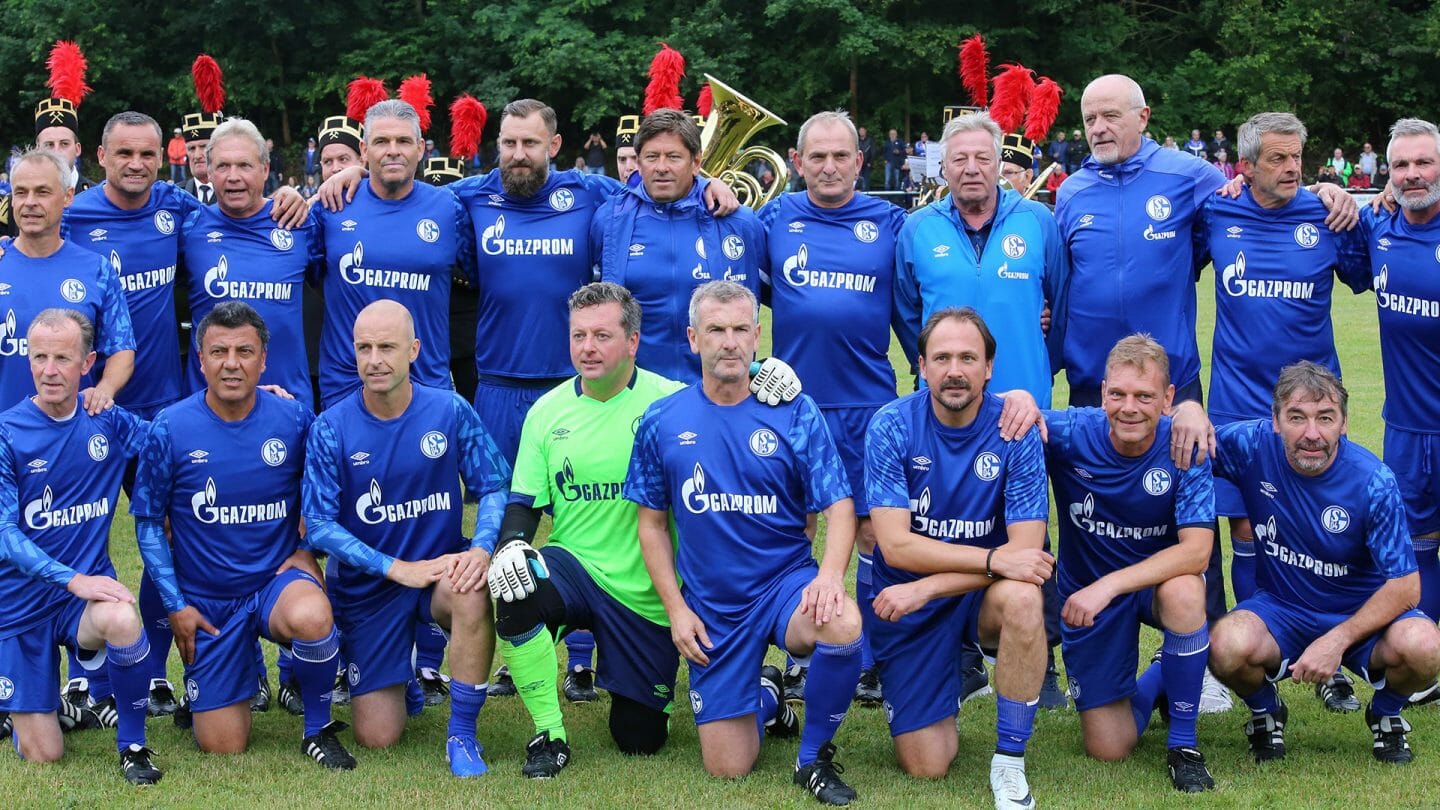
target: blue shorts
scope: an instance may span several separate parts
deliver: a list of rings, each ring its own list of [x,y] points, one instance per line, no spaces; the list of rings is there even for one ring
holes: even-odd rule
[[[364,611],[335,604],[335,620],[341,636],[341,655],[347,663],[346,676],[352,695],[360,695],[409,682],[414,676],[417,623],[438,627],[430,610],[434,591],[432,586],[422,589],[400,587],[392,589],[385,600],[378,603],[368,602]]]
[[[825,420],[847,475],[857,517],[868,517],[869,505],[865,497],[864,446],[866,433],[869,422],[880,406],[872,407],[822,408],[821,413]]]
[[[98,670],[106,664],[106,648],[92,651],[80,647],[77,638],[80,619],[89,602],[68,594],[55,612],[24,629],[14,636],[0,640],[0,711],[24,713],[49,713],[58,710],[60,686],[59,668],[60,658],[59,647],[64,647],[74,652],[81,667],[90,673]]]
[[[864,630],[870,642],[884,691],[884,704],[891,734],[895,736],[922,729],[957,713],[962,681],[960,662],[963,646],[979,650],[978,620],[985,589],[960,595],[932,600],[923,608],[895,622],[884,621],[866,612]],[[877,592],[884,589],[875,583]]]
[[[669,712],[672,708],[679,658],[668,627],[653,623],[622,604],[597,584],[570,551],[559,546],[545,546],[540,551],[549,570],[551,580],[565,605],[564,632],[574,629],[590,630],[594,635],[598,657],[596,672],[598,687],[619,694],[659,711]]]
[[[535,384],[517,385],[497,383],[494,377],[481,377],[475,392],[474,407],[503,456],[513,466],[517,455],[522,426],[526,415],[533,404],[563,379],[526,381]]]
[[[1092,626],[1082,628],[1061,624],[1062,652],[1071,695],[1080,712],[1134,696],[1139,653],[1139,629],[1141,624],[1159,628],[1153,607],[1154,587],[1118,597],[1099,613]]]
[[[1282,603],[1267,591],[1257,591],[1253,597],[1238,603],[1232,611],[1247,610],[1259,617],[1279,646],[1282,660],[1276,672],[1266,674],[1267,681],[1278,682],[1288,678],[1290,664],[1298,659],[1312,642],[1339,624],[1351,618],[1351,614],[1318,613]],[[1377,688],[1384,687],[1383,672],[1369,673],[1369,665],[1374,647],[1384,630],[1362,640],[1345,651],[1341,662],[1343,666],[1360,676]],[[1390,624],[1414,617],[1432,621],[1419,609],[1410,609],[1397,616]]]
[[[714,648],[705,651],[710,663],[704,666],[689,662],[690,699],[697,725],[759,713],[759,674],[768,645],[783,649],[789,621],[800,605],[802,592],[818,574],[818,566],[812,562],[809,566],[799,566],[775,578],[766,592],[758,597],[744,614],[723,616],[710,613],[686,591],[686,602],[704,624]],[[603,648],[597,639],[597,650]]]
[[[213,599],[189,598],[190,604],[221,632],[215,637],[202,630],[196,632],[194,662],[185,669],[185,690],[192,709],[201,712],[218,709],[248,700],[255,691],[255,685],[262,672],[256,657],[257,638],[262,637],[274,641],[269,630],[270,615],[284,588],[296,581],[312,582],[317,588],[323,587],[308,573],[293,568],[277,575],[257,592],[249,596],[231,599]]]
[[[1440,434],[1412,432],[1386,425],[1383,440],[1383,461],[1395,474],[1404,504],[1408,529],[1412,537],[1440,531]]]

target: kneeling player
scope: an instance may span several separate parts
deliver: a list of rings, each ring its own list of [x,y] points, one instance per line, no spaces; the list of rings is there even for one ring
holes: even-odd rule
[[[412,677],[416,618],[437,624],[451,633],[451,710],[445,751],[453,774],[460,777],[481,776],[488,770],[476,737],[476,721],[486,695],[485,679],[493,652],[493,631],[486,575],[506,499],[509,469],[471,405],[454,393],[410,382],[409,368],[421,349],[409,312],[395,301],[379,300],[363,308],[354,325],[354,345],[363,386],[321,414],[312,427],[307,446],[303,493],[308,544],[340,560],[330,584],[346,662],[357,742],[366,747],[387,747],[400,739],[406,720],[405,688]],[[463,539],[461,478],[479,500],[474,540]]]
[[[757,686],[755,676],[771,643],[800,658],[813,654],[805,694],[805,723],[793,779],[824,803],[847,804],[857,796],[840,778],[831,740],[845,716],[860,674],[860,623],[858,608],[845,592],[843,580],[853,544],[855,519],[844,470],[819,410],[807,395],[770,409],[752,399],[747,372],[759,339],[758,305],[751,291],[732,281],[701,284],[690,297],[688,338],[692,350],[701,356],[702,381],[651,405],[641,419],[623,489],[623,497],[638,504],[639,540],[650,576],[669,619],[673,643],[690,662],[690,692],[705,768],[712,776],[737,777],[750,772],[758,756],[762,721],[780,711],[778,683]],[[824,512],[827,527],[826,550],[818,568],[803,530],[809,512]],[[672,512],[678,536],[678,553],[668,530]]]
[[[117,701],[117,741],[124,778],[136,785],[155,784],[163,774],[151,761],[144,734],[148,687],[144,663],[150,651],[131,593],[117,581],[108,553],[109,531],[126,461],[138,453],[146,431],[145,422],[118,407],[89,416],[77,397],[81,380],[95,362],[93,324],[74,310],[46,309],[38,314],[27,331],[29,362],[37,394],[0,414],[0,563],[0,675],[0,710],[10,712],[17,753],[31,761],[57,761],[64,751],[58,719],[58,646],[74,649],[81,667],[91,672],[108,665]]]
[[[1198,792],[1215,787],[1196,741],[1196,719],[1209,642],[1203,576],[1213,542],[1213,482],[1208,461],[1180,470],[1171,460],[1169,410],[1174,392],[1165,350],[1147,335],[1136,335],[1119,340],[1108,356],[1101,394],[1103,407],[1047,412],[1048,437],[1046,455],[1061,518],[1059,525],[1058,585],[1063,604],[1063,653],[1088,755],[1105,761],[1118,760],[1130,755],[1149,721],[1157,696],[1164,694],[1170,721],[1167,743],[1169,773],[1176,790]],[[1139,626],[1143,623],[1163,629],[1161,657],[1136,681]]]
[[[329,769],[352,769],[356,763],[335,735],[346,725],[330,721],[330,695],[339,643],[319,567],[310,551],[300,548],[299,507],[305,441],[313,416],[302,404],[256,389],[266,363],[270,333],[260,315],[244,301],[218,303],[198,324],[195,340],[207,388],[163,410],[155,417],[138,469],[132,511],[146,568],[159,590],[186,669],[186,693],[197,744],[206,752],[237,753],[246,749],[251,727],[250,699],[262,670],[253,653],[259,636],[291,649],[305,715],[302,751]],[[167,518],[172,532],[168,541],[163,527]]]
[[[997,745],[989,774],[996,808],[1033,808],[1024,761],[1048,659],[1040,585],[1053,573],[1053,558],[1043,550],[1048,510],[1041,439],[1032,419],[1013,441],[1002,437],[1002,399],[987,392],[997,346],[977,311],[967,307],[938,309],[919,334],[919,367],[928,387],[880,408],[865,437],[867,494],[879,544],[874,563],[874,619],[867,628],[879,669],[897,761],[910,776],[944,777],[959,748],[955,718],[962,685],[961,656],[963,648],[980,648],[996,655]],[[1036,417],[1033,399],[1023,392],[1012,395],[1027,400]]]
[[[1440,633],[1434,621],[1415,608],[1420,596],[1420,576],[1406,527],[1404,508],[1395,477],[1370,451],[1346,439],[1348,392],[1331,371],[1306,360],[1283,369],[1273,392],[1272,419],[1237,422],[1218,428],[1215,473],[1238,485],[1257,538],[1256,593],[1233,609],[1212,631],[1211,665],[1217,676],[1240,695],[1253,712],[1244,729],[1257,762],[1285,757],[1284,732],[1289,713],[1274,684],[1288,676],[1312,684],[1330,679],[1341,664],[1377,687],[1364,715],[1373,737],[1372,756],[1385,763],[1408,763],[1413,757],[1406,736],[1411,727],[1400,715],[1410,694],[1431,684],[1440,668]]]

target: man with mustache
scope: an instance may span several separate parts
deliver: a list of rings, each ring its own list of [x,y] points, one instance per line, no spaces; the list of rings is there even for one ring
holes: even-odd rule
[[[1271,419],[1237,422],[1217,428],[1214,472],[1237,485],[1257,534],[1256,592],[1212,627],[1210,665],[1218,677],[1241,697],[1252,712],[1243,729],[1257,763],[1284,758],[1288,711],[1274,684],[1287,677],[1314,684],[1329,681],[1341,664],[1376,686],[1364,717],[1373,737],[1372,756],[1381,763],[1404,764],[1414,759],[1405,734],[1412,729],[1400,714],[1412,692],[1431,684],[1440,668],[1440,629],[1416,606],[1422,586],[1405,521],[1405,508],[1395,475],[1367,450],[1346,439],[1348,393],[1334,373],[1311,361],[1302,361],[1283,369],[1274,388]]]
[[[1051,577],[1055,561],[1044,549],[1048,505],[1041,428],[1027,425],[1014,440],[1005,440],[1000,425],[1005,404],[989,391],[997,344],[985,321],[973,308],[943,308],[930,315],[918,337],[920,370],[927,387],[884,406],[873,419],[866,436],[866,488],[878,544],[874,562],[874,617],[866,626],[879,667],[897,761],[906,774],[926,778],[943,778],[959,750],[955,719],[962,688],[962,649],[979,648],[996,655],[997,747],[989,770],[996,810],[1035,807],[1025,772],[1025,756],[1046,671],[1047,638],[1043,621],[1041,584]]]

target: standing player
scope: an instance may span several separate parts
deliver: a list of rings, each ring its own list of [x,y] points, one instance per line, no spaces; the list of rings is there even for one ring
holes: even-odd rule
[[[875,410],[895,397],[896,379],[888,357],[891,325],[898,310],[893,303],[894,260],[897,237],[906,220],[903,210],[885,200],[855,193],[856,179],[865,170],[858,135],[847,113],[820,112],[803,123],[791,159],[806,183],[806,191],[781,195],[758,212],[766,234],[768,274],[761,279],[773,313],[774,354],[787,359],[802,380],[846,380],[846,384],[811,387],[847,472],[858,518],[856,594],[862,617],[872,611],[870,583],[875,539],[864,494],[864,433]],[[863,646],[862,673],[855,698],[868,703],[880,703],[880,685],[868,639]]]
[[[1238,485],[1263,553],[1257,555],[1256,592],[1213,627],[1211,664],[1216,674],[1242,697],[1252,713],[1244,728],[1252,755],[1260,762],[1284,758],[1288,711],[1274,684],[1288,677],[1313,684],[1330,680],[1341,663],[1377,687],[1364,715],[1373,737],[1372,756],[1383,763],[1404,764],[1414,757],[1405,735],[1412,727],[1400,715],[1411,693],[1431,684],[1440,668],[1440,631],[1433,620],[1414,607],[1420,598],[1420,578],[1405,526],[1405,510],[1394,474],[1368,451],[1346,439],[1348,394],[1339,379],[1321,365],[1304,361],[1283,369],[1273,391],[1272,419],[1237,422],[1218,428],[1215,473]]]
[[[161,595],[186,668],[186,691],[197,745],[206,752],[237,753],[246,748],[251,728],[250,698],[264,665],[257,671],[253,650],[259,636],[290,648],[294,654],[293,670],[306,711],[301,750],[326,768],[351,769],[356,763],[335,735],[345,724],[330,722],[330,694],[339,642],[313,554],[299,547],[299,505],[304,443],[313,416],[301,403],[255,390],[267,359],[269,329],[254,309],[239,300],[218,304],[196,326],[196,342],[208,387],[161,412],[152,423],[137,476],[131,510],[137,521],[137,537],[146,566]]]
[[[961,692],[961,647],[978,647],[996,655],[997,747],[989,771],[996,808],[1033,808],[1023,757],[1032,730],[1047,663],[1040,586],[1053,572],[1053,559],[1044,549],[1048,504],[1040,430],[1028,426],[1008,442],[1001,434],[1002,400],[986,391],[996,353],[995,341],[978,312],[969,308],[944,308],[931,315],[917,337],[921,373],[928,387],[883,407],[872,421],[866,436],[866,492],[878,541],[874,573],[875,617],[868,628],[878,664],[897,761],[910,776],[944,777],[959,748],[955,720]]]
[[[320,415],[312,427],[307,445],[303,509],[309,546],[339,559],[339,568],[330,585],[346,659],[357,741],[365,747],[386,747],[398,741],[405,727],[405,686],[412,678],[416,618],[432,621],[451,632],[451,709],[446,750],[452,773],[461,777],[480,776],[487,771],[476,736],[476,719],[485,699],[493,636],[485,577],[507,494],[509,470],[475,411],[452,391],[432,389],[411,381],[408,370],[420,351],[408,311],[398,303],[381,300],[362,309],[354,327],[356,360],[365,385]],[[464,505],[459,485],[463,476],[466,488],[480,498],[475,533],[464,542],[461,527]]]
[[[778,685],[769,680],[758,689],[754,679],[768,643],[804,657],[813,654],[806,686],[805,720],[793,780],[827,804],[849,804],[857,794],[841,780],[832,740],[845,715],[859,677],[861,628],[857,606],[843,588],[856,524],[843,468],[818,409],[807,396],[773,409],[751,401],[747,371],[761,334],[755,295],[737,282],[717,281],[698,286],[691,298],[689,344],[701,357],[702,381],[650,406],[640,421],[622,495],[638,505],[639,539],[646,566],[669,621],[673,643],[690,663],[690,692],[705,769],[713,776],[731,778],[749,773],[758,757],[761,721],[782,710]],[[807,513],[824,512],[827,528],[826,551],[818,568],[804,532]],[[678,553],[669,530],[672,514],[678,536]]]
[[[1203,204],[1202,221],[1208,251],[1214,260],[1216,320],[1212,357],[1209,412],[1216,425],[1264,417],[1269,411],[1270,392],[1281,367],[1306,358],[1340,374],[1330,314],[1332,291],[1336,277],[1359,293],[1370,285],[1362,231],[1358,229],[1335,234],[1324,227],[1327,211],[1317,195],[1301,186],[1301,156],[1308,132],[1298,118],[1289,113],[1271,112],[1254,115],[1239,129],[1240,168],[1249,183],[1237,199],[1213,195]],[[1249,598],[1254,592],[1255,537],[1237,488],[1224,479],[1215,482],[1216,513],[1229,517],[1233,555],[1231,571],[1232,589],[1238,602]],[[1331,711],[1356,711],[1361,708],[1348,676],[1338,671],[1333,681],[1316,687]]]
[[[145,734],[147,683],[144,663],[150,649],[129,591],[117,581],[108,553],[109,532],[126,462],[139,451],[146,424],[123,409],[113,408],[89,415],[76,399],[81,380],[95,360],[93,325],[77,310],[42,309],[26,331],[35,395],[0,414],[0,561],[0,602],[7,606],[0,628],[0,708],[13,720],[16,749],[22,758],[34,761],[57,761],[64,751],[56,714],[59,690],[57,646],[75,647],[84,670],[109,667],[116,699],[117,739],[123,776],[133,784],[156,784],[163,774],[151,761]]]
[[[1208,460],[1181,470],[1171,461],[1169,410],[1174,391],[1168,376],[1168,358],[1159,344],[1146,335],[1124,337],[1109,353],[1103,385],[1103,409],[1048,411],[1046,456],[1060,513],[1058,574],[1062,608],[1064,656],[1071,692],[1075,696],[1086,753],[1098,759],[1115,762],[1133,752],[1161,694],[1168,713],[1167,762],[1173,786],[1183,792],[1201,792],[1215,787],[1196,742],[1196,719],[1209,642],[1203,578],[1213,540],[1213,481]],[[1160,628],[1164,634],[1160,656],[1136,681],[1138,634],[1141,623]]]

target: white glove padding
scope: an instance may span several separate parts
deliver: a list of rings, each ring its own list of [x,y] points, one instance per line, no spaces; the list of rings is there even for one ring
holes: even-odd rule
[[[773,406],[794,400],[802,391],[802,385],[796,373],[787,363],[776,357],[770,357],[759,363],[752,363],[750,390],[761,403]]]
[[[496,551],[492,559],[487,576],[489,590],[495,599],[509,602],[520,601],[536,591],[538,580],[548,578],[548,569],[537,551],[523,540],[512,540]]]

